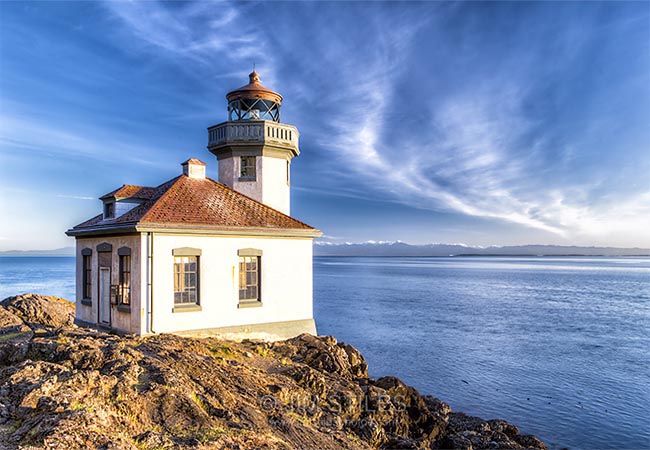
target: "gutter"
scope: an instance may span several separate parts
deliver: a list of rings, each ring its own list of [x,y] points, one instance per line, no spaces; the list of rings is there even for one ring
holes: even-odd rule
[[[184,224],[140,223],[136,226],[136,230],[140,232],[160,232],[168,234],[190,234],[220,236],[240,236],[245,237],[254,236],[277,237],[309,238],[313,238],[322,236],[322,231],[312,228],[299,229],[295,228],[270,228],[242,227],[231,227],[215,226]]]
[[[102,235],[123,234],[127,233],[130,234],[138,231],[134,222],[129,224],[121,225],[107,225],[69,229],[64,233],[68,236],[83,236]]]
[[[66,235],[78,237],[100,235],[104,236],[108,235],[156,232],[160,232],[172,234],[189,234],[206,235],[239,236],[294,237],[292,238],[314,238],[322,236],[322,231],[312,228],[284,228],[230,227],[188,224],[140,223],[130,223],[118,226],[114,225],[108,225],[89,227],[78,229],[74,228],[66,231]]]
[[[147,334],[154,333],[153,324],[153,260],[153,232],[147,232],[147,245],[146,243],[147,261],[147,320],[146,318],[147,326]]]

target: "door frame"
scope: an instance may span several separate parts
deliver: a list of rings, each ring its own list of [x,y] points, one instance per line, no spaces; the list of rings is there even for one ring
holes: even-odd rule
[[[100,266],[98,272],[98,299],[97,320],[97,324],[110,327],[112,322],[112,310],[110,301],[111,301],[110,294],[111,296],[111,268],[104,266]],[[101,317],[102,319],[101,309],[102,311],[102,272],[104,271],[108,272],[108,322],[102,322]]]

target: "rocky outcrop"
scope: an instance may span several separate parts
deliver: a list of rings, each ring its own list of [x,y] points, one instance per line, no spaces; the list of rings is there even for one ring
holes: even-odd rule
[[[59,299],[29,294],[7,299],[0,303],[0,448],[107,449],[365,449],[374,448],[409,449],[453,448],[458,449],[546,449],[543,443],[531,436],[522,436],[514,425],[498,420],[487,421],[452,412],[443,401],[419,393],[394,377],[370,378],[364,358],[356,349],[331,337],[301,336],[277,343],[233,342],[213,338],[197,339],[164,334],[146,337],[120,336],[73,326],[74,305]]]
[[[35,294],[24,294],[4,299],[0,304],[5,309],[16,316],[27,325],[33,328],[71,326],[74,321],[75,312],[74,307],[70,302],[62,298],[49,296],[43,296]]]

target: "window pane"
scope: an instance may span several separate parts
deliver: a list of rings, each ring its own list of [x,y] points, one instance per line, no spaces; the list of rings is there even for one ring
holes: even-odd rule
[[[259,257],[255,256],[239,256],[239,296],[240,300],[259,300]]]
[[[246,279],[245,264],[240,257],[239,270],[239,288],[242,289],[244,288],[246,284]]]
[[[194,256],[179,256],[174,258],[174,299],[175,303],[180,304],[198,303],[199,299],[198,290],[198,257]]]

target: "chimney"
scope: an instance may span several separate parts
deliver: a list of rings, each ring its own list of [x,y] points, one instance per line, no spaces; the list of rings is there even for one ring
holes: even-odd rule
[[[206,164],[203,162],[195,158],[191,158],[186,161],[182,163],[183,174],[191,178],[202,179],[206,179]]]

